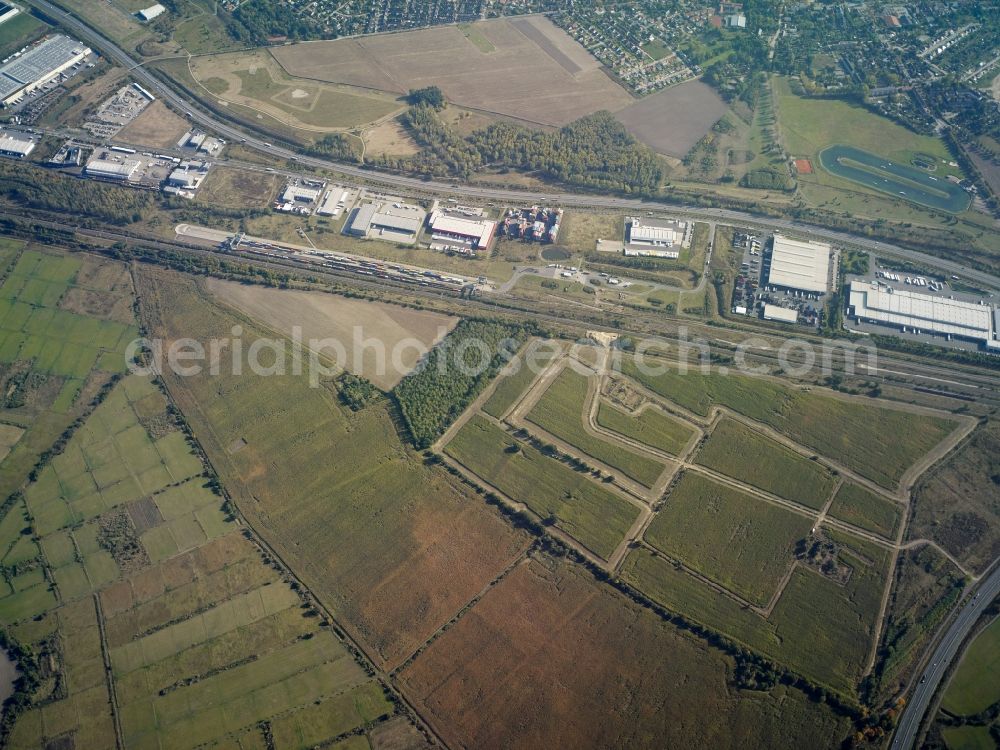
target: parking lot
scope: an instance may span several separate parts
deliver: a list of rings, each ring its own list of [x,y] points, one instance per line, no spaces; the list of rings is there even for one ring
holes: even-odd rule
[[[770,258],[769,249],[773,237],[767,235],[736,232],[733,241],[734,251],[740,252],[740,267],[734,285],[731,311],[735,314],[762,316],[766,304],[797,312],[797,323],[817,328],[822,321],[822,317],[829,294],[789,289],[769,285]]]

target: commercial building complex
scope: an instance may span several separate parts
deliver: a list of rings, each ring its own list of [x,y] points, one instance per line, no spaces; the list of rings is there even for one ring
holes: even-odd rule
[[[679,257],[681,249],[690,245],[692,227],[690,222],[674,220],[665,220],[641,219],[637,217],[626,218],[624,254],[628,256],[642,256],[675,259]]]
[[[16,103],[26,96],[54,79],[60,74],[81,62],[92,53],[91,49],[79,42],[63,35],[53,35],[26,50],[0,67],[0,102],[5,107]]]
[[[457,243],[459,247],[471,251],[486,249],[492,240],[496,230],[497,222],[486,219],[473,219],[449,215],[442,211],[436,210],[430,216],[430,229],[433,242]]]
[[[32,152],[36,145],[35,139],[19,133],[0,132],[0,154],[11,157],[18,158],[25,158]]]
[[[817,293],[825,293],[829,287],[831,248],[829,244],[812,241],[797,240],[776,234],[773,241],[768,282],[772,286]]]
[[[346,234],[362,237],[370,237],[408,243],[415,241],[426,215],[420,207],[397,203],[389,206],[373,203],[368,203],[357,208],[344,230]]]
[[[117,161],[101,158],[95,158],[88,162],[85,168],[86,176],[102,179],[121,181],[131,181],[141,164],[138,160],[128,159]]]
[[[996,341],[998,311],[988,304],[953,299],[949,297],[895,289],[876,281],[852,281],[849,286],[848,313],[859,321],[879,324],[911,332],[925,332],[968,339],[983,343],[990,348],[1000,348],[1000,341]]]

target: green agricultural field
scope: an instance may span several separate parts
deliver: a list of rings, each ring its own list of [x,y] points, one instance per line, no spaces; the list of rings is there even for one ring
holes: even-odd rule
[[[723,417],[696,456],[697,463],[757,487],[768,492],[817,510],[824,506],[833,490],[836,479],[826,467],[808,459],[736,420]]]
[[[968,648],[942,699],[942,707],[953,715],[970,716],[981,712],[1000,701],[1000,689],[995,678],[1000,671],[1000,618],[997,618],[984,630],[979,634]]]
[[[644,536],[648,543],[754,604],[766,606],[791,565],[796,542],[809,534],[811,520],[692,472],[686,472],[671,491],[662,510],[656,516]]]
[[[400,413],[389,399],[377,399],[356,412],[339,403],[334,376],[312,388],[307,374],[255,375],[244,361],[243,373],[237,376],[224,367],[216,377],[204,372],[194,378],[165,374],[169,390],[249,523],[264,530],[269,542],[322,603],[338,613],[339,624],[353,636],[376,663],[393,665],[411,653],[521,553],[527,544],[524,532],[511,528],[495,509],[402,442]],[[149,330],[162,337],[190,336],[203,341],[226,335],[237,322],[244,327],[244,337],[273,336],[219,304],[189,276],[143,268],[141,296]],[[440,381],[426,380],[427,392],[447,415],[453,391]],[[465,380],[457,392],[467,395],[481,384]],[[403,309],[387,305],[386,314],[400,314]]]
[[[837,493],[829,510],[830,516],[889,538],[893,539],[902,519],[903,509],[899,504],[874,493],[857,484],[845,482]]]
[[[554,459],[546,457],[529,445],[521,444],[487,419],[477,415],[464,425],[446,447],[446,452],[471,471],[513,499],[524,503],[542,519],[554,517],[554,524],[606,559],[618,545],[638,514],[638,510],[621,497]]]
[[[656,409],[647,408],[637,416],[631,415],[601,400],[598,407],[597,422],[600,426],[670,454],[679,455],[696,432],[693,427]]]
[[[523,394],[548,363],[552,360],[556,353],[553,345],[532,340],[519,356],[518,360],[523,363],[515,373],[502,376],[493,392],[483,405],[483,411],[499,419],[503,417]]]
[[[970,726],[948,727],[942,729],[942,735],[948,750],[995,750],[996,744],[989,726]]]
[[[752,648],[807,677],[845,695],[852,695],[863,674],[872,642],[884,584],[889,571],[888,554],[882,549],[850,537],[838,536],[841,560],[854,570],[846,585],[841,585],[807,568],[797,567],[776,606],[766,620],[731,598],[717,592],[662,558],[641,549],[634,550],[625,561],[622,572],[625,580],[664,606]]]
[[[941,441],[956,427],[956,423],[949,418],[919,415],[891,408],[883,402],[841,398],[816,389],[806,391],[783,385],[776,380],[731,374],[723,376],[715,372],[706,374],[692,370],[684,374],[672,371],[654,375],[640,371],[630,359],[623,362],[623,372],[660,395],[702,416],[707,416],[714,404],[719,404],[765,424],[801,444],[890,489],[896,486],[907,468]],[[887,443],[881,437],[887,433],[898,438]],[[876,452],[869,448],[879,444],[882,449]]]
[[[526,418],[533,423],[586,454],[618,470],[648,487],[652,486],[665,468],[662,462],[641,455],[607,440],[590,434],[585,430],[583,411],[588,402],[588,379],[567,367],[561,371]]]

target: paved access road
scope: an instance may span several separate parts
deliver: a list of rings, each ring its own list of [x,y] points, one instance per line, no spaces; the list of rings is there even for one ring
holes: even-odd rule
[[[956,657],[959,648],[976,622],[995,597],[1000,596],[1000,565],[996,565],[990,575],[982,579],[973,588],[973,597],[964,604],[938,644],[921,676],[903,712],[893,738],[892,750],[913,750],[921,722],[942,679]]]
[[[663,203],[616,197],[567,193],[551,193],[459,185],[384,173],[301,155],[296,151],[266,142],[262,138],[234,127],[204,110],[148,71],[136,60],[97,30],[45,0],[27,0],[30,4],[42,10],[84,41],[104,53],[113,61],[129,70],[131,75],[197,124],[224,137],[279,159],[292,159],[316,168],[340,173],[357,179],[395,185],[417,191],[509,202],[513,205],[539,203],[566,207],[607,208],[636,211],[667,210],[679,216],[700,219],[718,219],[755,229],[806,233],[813,237],[888,255],[934,267],[951,274],[960,274],[1000,289],[1000,276],[988,274],[956,262],[927,255],[882,242],[788,220],[757,216],[738,211],[687,206],[667,206]]]

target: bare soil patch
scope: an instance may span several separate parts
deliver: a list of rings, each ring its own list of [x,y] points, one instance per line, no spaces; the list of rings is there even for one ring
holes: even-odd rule
[[[409,342],[428,349],[447,334],[457,322],[457,318],[398,306],[352,299],[324,293],[273,289],[208,278],[204,283],[211,294],[286,336],[291,336],[294,325],[301,327],[304,342],[331,338],[340,342],[348,354],[346,369],[369,380],[382,390],[390,390],[418,363],[421,351],[413,344],[401,349],[397,362],[393,362],[393,349]],[[353,350],[356,335],[358,341],[373,341],[372,346],[366,347],[355,356]],[[378,347],[386,352],[384,368],[379,365]]]
[[[646,97],[617,112],[616,117],[629,131],[632,135],[659,153],[680,157],[687,153],[726,112],[726,104],[710,86],[696,79],[666,89]]]
[[[543,557],[518,567],[400,673],[399,684],[439,730],[449,745],[468,747],[835,747],[848,728],[847,722],[791,690],[775,694],[732,691],[726,684],[730,660],[633,604],[573,565]],[[809,721],[802,715],[808,705]]]
[[[140,115],[121,131],[118,137],[126,142],[163,148],[174,147],[188,129],[187,121],[173,113],[162,101],[157,100],[145,109]]]
[[[393,118],[365,131],[364,138],[366,149],[366,156],[370,157],[382,155],[397,156],[408,156],[418,153],[419,148],[397,119]]]
[[[496,19],[475,24],[475,28],[497,49],[485,54],[456,26],[437,27],[410,32],[376,35],[362,38],[306,43],[273,48],[272,54],[290,75],[400,93],[430,85],[439,85],[448,100],[460,106],[494,112],[538,124],[560,126],[600,109],[618,110],[633,101],[629,94],[605,74],[597,60],[564,32],[542,16],[511,21]]]

